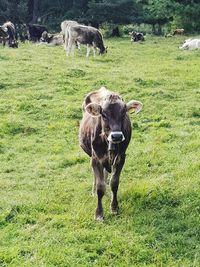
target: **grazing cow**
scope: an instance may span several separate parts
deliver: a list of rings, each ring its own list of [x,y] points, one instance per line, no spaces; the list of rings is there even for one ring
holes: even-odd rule
[[[173,33],[173,35],[183,35],[184,33],[184,29],[183,28],[181,29],[175,29]]]
[[[189,39],[185,40],[185,41],[182,46],[179,47],[179,49],[184,50],[190,50],[199,49],[200,47],[200,39]]]
[[[135,42],[139,42],[144,41],[144,37],[143,33],[137,32],[132,32],[128,34],[131,36],[131,41]]]
[[[131,112],[135,111],[137,114],[142,108],[142,103],[135,100],[130,101],[127,105],[118,94],[109,91],[104,87],[103,87],[97,91],[89,93],[86,97],[83,103],[83,117],[81,123],[80,122],[79,136],[80,145],[85,152],[90,156],[92,168],[94,173],[93,194],[97,193],[98,201],[95,216],[95,220],[103,220],[103,215],[102,198],[105,192],[105,179],[108,173],[113,173],[110,182],[110,186],[112,191],[111,210],[112,214],[116,214],[118,210],[117,194],[119,182],[119,177],[125,161],[125,153],[131,138],[131,123],[127,112]]]
[[[62,34],[50,34],[47,32],[45,30],[42,34],[42,36],[40,40],[40,42],[46,44],[54,46],[61,45],[63,44],[63,38]]]
[[[68,39],[67,54],[68,56],[71,51],[76,45],[76,43],[83,44],[87,45],[87,52],[86,56],[88,57],[90,52],[90,47],[93,46],[94,58],[96,54],[96,50],[98,47],[100,55],[101,54],[103,54],[107,52],[106,48],[104,46],[103,39],[101,34],[99,30],[95,28],[90,26],[80,25],[70,25],[72,26],[68,27]]]
[[[44,31],[48,32],[47,28],[44,26],[36,24],[27,24],[27,30],[28,40],[31,41],[35,42],[39,41],[42,36],[42,34]]]
[[[7,41],[9,47],[16,48],[18,47],[18,44],[15,37],[16,33],[15,27],[13,23],[9,21],[5,23],[1,26],[0,31],[0,37],[4,47]]]

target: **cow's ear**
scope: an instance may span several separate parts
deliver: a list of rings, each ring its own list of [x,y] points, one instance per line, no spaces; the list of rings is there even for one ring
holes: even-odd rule
[[[85,109],[89,114],[90,115],[96,117],[96,116],[100,116],[101,114],[101,106],[99,104],[95,103],[92,103],[88,104],[85,108]]]
[[[133,113],[133,112],[137,113],[141,111],[142,107],[142,103],[141,102],[134,100],[130,100],[132,101],[128,102],[126,106],[127,106],[127,110],[129,113]]]

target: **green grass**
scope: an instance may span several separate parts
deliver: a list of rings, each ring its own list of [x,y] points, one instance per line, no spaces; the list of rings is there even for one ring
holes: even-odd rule
[[[114,266],[186,266],[195,267],[200,266],[200,106],[200,51],[181,51],[177,48],[184,38],[153,38],[149,37],[144,44],[131,44],[129,38],[105,40],[109,52],[104,56],[85,58],[85,48],[73,57],[66,58],[62,47],[48,47],[29,44],[21,45],[19,49],[0,48],[0,266],[24,267],[31,266]],[[78,124],[81,117],[81,105],[84,97],[89,91],[105,86],[120,93],[126,102],[134,98],[144,104],[143,111],[136,116],[132,114],[133,136],[127,152],[127,159],[122,173],[119,194],[120,214],[116,217],[111,215],[109,210],[110,192],[109,187],[103,201],[105,217],[104,223],[96,223],[93,218],[97,200],[91,196],[92,182],[92,174],[88,158],[78,146]]]

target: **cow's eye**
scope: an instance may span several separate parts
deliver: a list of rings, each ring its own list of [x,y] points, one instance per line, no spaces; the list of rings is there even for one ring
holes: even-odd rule
[[[122,118],[124,118],[126,114],[126,111],[123,111],[122,114]]]
[[[107,118],[107,117],[105,113],[102,113],[102,117],[104,121],[105,120],[106,122]]]

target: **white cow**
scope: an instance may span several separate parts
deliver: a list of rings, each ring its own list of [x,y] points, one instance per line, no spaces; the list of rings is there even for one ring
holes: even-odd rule
[[[69,31],[70,27],[74,25],[78,25],[78,22],[70,20],[66,20],[62,22],[61,25],[61,34],[63,35],[64,43],[64,50],[67,51],[69,36]],[[76,43],[76,45],[78,48],[79,50],[80,48],[80,44],[78,43]]]
[[[200,47],[200,39],[189,39],[185,40],[185,41],[182,46],[179,47],[179,49],[186,50],[190,50],[199,49]]]

